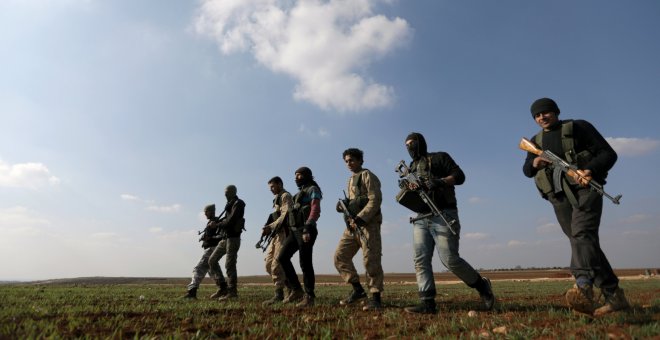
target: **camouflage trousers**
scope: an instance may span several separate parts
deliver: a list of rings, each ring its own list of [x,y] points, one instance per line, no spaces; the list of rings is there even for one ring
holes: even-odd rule
[[[353,263],[353,258],[361,248],[363,257],[363,261],[366,273],[368,289],[372,293],[382,292],[384,277],[381,261],[382,255],[382,246],[380,228],[380,223],[372,223],[363,228],[363,229],[369,244],[369,249],[361,241],[357,233],[353,234],[346,228],[340,239],[334,255],[334,262],[335,266],[342,278],[347,283],[359,283],[360,279],[356,269]]]
[[[232,237],[221,240],[209,257],[209,263],[213,263],[218,264],[222,257],[225,256],[225,266],[227,278],[226,281],[219,265],[218,266],[218,276],[220,282],[227,282],[229,287],[237,287],[237,271],[236,267],[237,263],[237,254],[240,247],[241,240],[240,237]]]
[[[286,237],[284,230],[282,230],[275,235],[274,235],[271,242],[268,247],[266,251],[265,259],[265,267],[267,272],[271,277],[274,283],[277,288],[281,288],[285,287],[286,277],[282,267],[278,259],[283,244]]]
[[[219,287],[220,283],[224,281],[222,278],[221,270],[218,261],[210,262],[209,259],[214,251],[216,247],[212,247],[205,249],[203,254],[197,265],[194,267],[193,272],[192,279],[187,288],[189,290],[193,288],[198,288],[207,273],[214,280],[215,284]]]

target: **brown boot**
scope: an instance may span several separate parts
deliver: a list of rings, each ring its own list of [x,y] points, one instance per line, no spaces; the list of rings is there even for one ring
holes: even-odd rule
[[[618,311],[623,310],[630,308],[630,305],[628,301],[625,296],[623,289],[617,288],[613,294],[605,294],[605,303],[602,307],[598,308],[594,311],[594,316],[601,316]]]
[[[591,315],[594,313],[595,306],[593,289],[591,285],[587,285],[580,287],[576,284],[564,294],[568,305],[572,309],[577,312],[586,314]]]
[[[225,301],[238,298],[237,289],[237,287],[235,286],[229,286],[227,290],[227,294],[226,294],[222,296],[217,300],[221,301]]]
[[[298,289],[292,289],[290,294],[286,296],[282,302],[283,303],[294,303],[299,301],[302,300],[305,295],[302,289],[300,288],[296,288]]]
[[[312,296],[305,294],[303,299],[296,305],[296,307],[301,308],[312,307],[314,306],[315,298]]]
[[[277,288],[276,287],[275,294],[271,299],[267,300],[262,303],[262,306],[269,306],[278,303],[282,302],[284,299],[284,289],[282,288]]]
[[[212,299],[217,299],[221,297],[226,295],[228,292],[227,282],[221,282],[218,290],[209,297]]]

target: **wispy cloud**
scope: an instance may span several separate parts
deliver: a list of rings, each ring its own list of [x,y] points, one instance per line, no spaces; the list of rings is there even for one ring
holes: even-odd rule
[[[467,233],[463,235],[463,238],[475,240],[482,240],[488,238],[489,235],[485,233],[473,232],[475,233]]]
[[[177,203],[169,205],[159,205],[153,200],[146,200],[132,194],[121,194],[120,197],[122,200],[129,201],[138,202],[142,204],[146,205],[145,210],[164,213],[174,213],[180,211],[182,207],[181,205]]]
[[[250,51],[257,61],[274,72],[286,74],[298,81],[294,93],[294,99],[308,101],[326,110],[359,111],[389,106],[394,101],[394,91],[392,87],[380,84],[363,73],[367,66],[401,46],[411,37],[412,30],[406,21],[400,18],[390,19],[373,12],[373,6],[387,0],[332,0],[328,1],[256,0],[230,1],[224,0],[203,0],[194,23],[196,33],[213,37],[219,45],[222,52],[228,54],[243,51]]]
[[[298,129],[298,132],[308,136],[323,137],[328,137],[330,136],[330,132],[324,128],[323,127],[319,127],[319,128],[315,130],[308,127],[304,124],[301,124]]]
[[[557,223],[546,223],[536,228],[537,233],[543,234],[548,233],[552,233],[556,232],[561,229]]]
[[[154,205],[148,206],[146,209],[150,211],[160,212],[165,213],[172,213],[180,211],[182,205],[178,204],[173,204],[171,205],[162,206]]]
[[[163,230],[163,228],[157,227],[151,227],[153,228],[149,228],[149,232],[152,233],[161,233]]]
[[[645,214],[635,214],[630,216],[629,216],[620,220],[623,224],[634,224],[646,222],[651,220],[652,216]]]
[[[26,163],[10,164],[0,160],[0,187],[6,187],[23,188],[36,189],[50,185],[52,186],[60,183],[60,179],[50,173],[50,171],[43,163]]]
[[[472,204],[477,204],[483,202],[483,199],[480,197],[476,197],[470,197],[468,200],[469,203]]]
[[[121,194],[120,196],[122,200],[133,201],[138,201],[139,199],[139,197],[129,194]]]
[[[610,137],[605,138],[612,147],[619,155],[626,156],[639,156],[648,154],[652,152],[657,149],[660,145],[660,141],[648,138],[619,138]]]

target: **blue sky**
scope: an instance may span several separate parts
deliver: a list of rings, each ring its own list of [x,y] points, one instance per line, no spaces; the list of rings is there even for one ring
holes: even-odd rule
[[[409,131],[425,134],[431,151],[448,151],[466,172],[467,182],[457,188],[462,229],[461,255],[477,268],[568,266],[571,250],[548,205],[521,171],[525,154],[516,147],[520,138],[532,136],[538,130],[528,110],[532,100],[547,96],[557,100],[563,117],[585,119],[593,123],[618,151],[620,158],[609,176],[608,192],[624,195],[620,207],[606,202],[600,234],[602,246],[614,267],[657,267],[660,253],[660,186],[655,174],[660,165],[657,103],[660,74],[660,4],[652,0],[629,3],[610,1],[300,1],[249,0],[241,1],[185,1],[164,5],[159,1],[35,0],[7,0],[0,2],[0,280],[25,280],[85,276],[188,276],[202,252],[195,233],[205,225],[201,211],[209,203],[224,205],[223,187],[234,183],[246,204],[246,229],[239,254],[239,275],[264,274],[262,252],[253,248],[272,205],[266,180],[279,174],[289,191],[295,192],[293,170],[303,165],[310,166],[324,193],[314,262],[318,273],[336,273],[331,258],[344,225],[334,206],[350,176],[341,159],[342,150],[355,146],[365,151],[365,166],[378,175],[383,185],[383,259],[385,272],[414,272],[408,211],[393,200],[398,190],[394,165],[407,157],[403,141]],[[445,270],[436,258],[434,270]]]

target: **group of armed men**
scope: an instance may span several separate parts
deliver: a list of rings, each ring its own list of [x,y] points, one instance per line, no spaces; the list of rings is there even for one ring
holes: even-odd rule
[[[551,98],[540,98],[531,105],[531,116],[542,129],[529,140],[544,154],[528,152],[523,167],[524,176],[534,179],[541,196],[551,203],[561,229],[571,242],[570,270],[576,282],[565,294],[569,307],[578,312],[597,316],[629,308],[629,304],[608,261],[599,244],[599,228],[603,205],[603,194],[610,198],[602,189],[608,172],[617,160],[617,154],[598,131],[586,120],[559,120],[560,108]],[[402,161],[397,169],[402,178],[399,182],[401,190],[396,200],[418,214],[410,218],[413,228],[413,258],[420,301],[417,305],[405,308],[405,312],[429,314],[437,312],[435,283],[432,266],[432,255],[436,248],[442,264],[466,284],[478,292],[485,310],[492,310],[496,300],[489,279],[484,277],[459,255],[459,237],[461,226],[458,215],[455,187],[464,183],[466,175],[447,152],[428,152],[426,140],[420,133],[410,133],[405,140],[405,146],[412,160],[409,166]],[[274,196],[273,205],[274,209],[262,231],[262,238],[257,245],[265,249],[266,270],[274,282],[275,295],[262,304],[290,303],[302,308],[313,306],[315,299],[315,277],[312,259],[313,247],[318,234],[317,221],[320,216],[321,189],[308,166],[295,170],[295,182],[299,190],[294,196],[285,190],[281,177],[272,177],[267,183]],[[343,214],[347,227],[339,240],[334,256],[334,264],[342,279],[353,287],[346,298],[339,301],[339,305],[349,305],[367,299],[363,311],[377,311],[383,308],[381,297],[383,286],[381,227],[382,222],[380,181],[374,173],[363,167],[363,151],[349,147],[341,156],[351,174],[347,186],[348,196],[337,204],[337,211]],[[184,298],[196,298],[198,287],[208,272],[218,289],[211,297],[222,301],[237,298],[237,277],[236,264],[241,232],[244,228],[244,203],[237,195],[236,186],[228,185],[225,191],[227,202],[222,213],[216,217],[214,204],[204,209],[208,223],[202,238],[204,253],[196,267]],[[352,259],[361,249],[367,280],[367,292],[361,283]],[[303,280],[302,286],[290,258],[298,251]],[[593,286],[601,289],[604,301],[595,301]],[[225,255],[226,279],[218,262]]]

